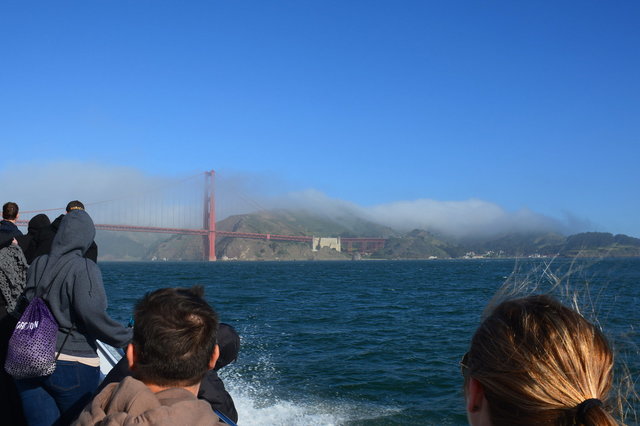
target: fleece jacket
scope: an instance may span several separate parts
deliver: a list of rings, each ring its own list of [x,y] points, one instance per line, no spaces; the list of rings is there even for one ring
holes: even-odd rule
[[[29,300],[36,296],[42,297],[47,303],[59,326],[57,350],[65,354],[84,357],[96,357],[96,338],[116,347],[124,347],[131,340],[132,330],[110,318],[106,312],[107,300],[99,267],[92,261],[83,257],[95,237],[95,227],[89,215],[83,210],[75,210],[65,215],[53,240],[50,254],[37,257],[28,270],[25,294]],[[68,338],[64,343],[68,329],[72,329]]]

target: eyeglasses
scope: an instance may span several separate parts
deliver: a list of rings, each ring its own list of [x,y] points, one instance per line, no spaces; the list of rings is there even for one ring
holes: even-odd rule
[[[459,361],[462,377],[466,377],[468,369],[469,369],[468,362],[469,356],[469,352],[467,351],[463,356],[460,362]]]

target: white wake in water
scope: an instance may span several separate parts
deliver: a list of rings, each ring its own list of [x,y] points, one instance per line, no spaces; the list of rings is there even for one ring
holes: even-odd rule
[[[294,426],[335,425],[343,425],[351,421],[371,419],[390,415],[401,410],[397,409],[386,409],[370,404],[339,401],[313,400],[313,398],[304,394],[304,390],[300,391],[301,402],[285,400],[277,396],[277,392],[270,386],[253,380],[247,381],[232,370],[221,374],[228,392],[232,395],[239,417],[239,426],[270,425]]]

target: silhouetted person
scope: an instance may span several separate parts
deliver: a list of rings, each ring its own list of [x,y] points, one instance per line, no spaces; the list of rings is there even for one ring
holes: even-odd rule
[[[55,234],[51,228],[51,223],[48,217],[44,214],[38,214],[31,219],[28,224],[28,231],[26,235],[16,237],[17,243],[22,249],[25,257],[28,264],[31,264],[35,258],[41,255],[50,253],[51,245]]]

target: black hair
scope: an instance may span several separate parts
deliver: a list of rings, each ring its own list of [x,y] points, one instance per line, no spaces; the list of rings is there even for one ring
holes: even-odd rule
[[[217,314],[203,298],[204,290],[200,285],[190,288],[165,288],[148,293],[136,304],[134,315],[135,323],[132,343],[136,352],[135,376],[146,382],[162,386],[190,386],[200,382],[208,370],[210,360],[215,349],[218,324]]]

